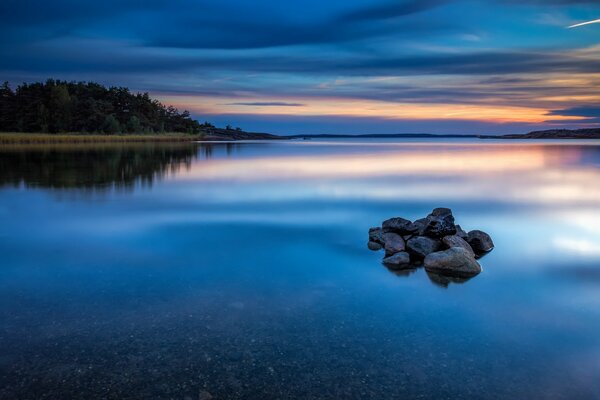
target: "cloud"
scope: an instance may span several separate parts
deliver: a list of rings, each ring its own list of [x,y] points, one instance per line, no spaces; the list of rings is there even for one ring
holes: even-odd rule
[[[557,110],[552,110],[549,114],[555,115],[572,116],[595,117],[600,117],[600,105],[589,105],[587,106],[578,106],[565,109]]]
[[[391,2],[384,4],[371,5],[371,6],[358,9],[341,15],[339,19],[342,21],[355,21],[382,20],[396,18],[426,11],[449,2],[448,0],[408,0],[410,1],[398,2]]]
[[[387,15],[395,17],[406,16],[432,7],[441,0],[408,1],[398,4],[375,4],[368,7],[357,8],[355,4],[363,4],[363,0],[350,0],[342,4],[310,0],[297,4],[280,4],[274,1],[258,0],[251,3],[240,0],[217,1],[213,0],[196,1],[192,0],[133,0],[92,2],[76,0],[58,0],[50,2],[38,0],[5,0],[0,2],[1,34],[20,43],[36,42],[42,39],[73,36],[97,38],[99,34],[105,39],[133,40],[148,46],[197,49],[251,49],[329,43],[342,43],[392,34],[401,34],[401,31],[420,32],[425,36],[434,34],[450,25],[446,22],[435,20],[424,26],[416,21],[407,21],[404,27],[376,23]],[[348,12],[349,8],[357,11]]]
[[[281,102],[238,102],[234,103],[228,103],[225,105],[230,105],[251,106],[271,106],[296,107],[303,107],[306,105],[304,104],[299,103]]]
[[[573,123],[577,122],[581,124],[600,123],[600,105],[585,105],[583,106],[578,106],[557,110],[553,110],[549,111],[548,115],[560,116],[575,117],[583,117],[587,119],[575,121],[568,121],[569,123]]]
[[[77,0],[5,0],[0,3],[0,36],[0,75],[13,83],[51,78],[79,80],[88,79],[158,94],[176,93],[194,95],[199,102],[211,100],[226,113],[228,106],[239,106],[236,112],[287,112],[300,114],[316,102],[357,99],[391,103],[520,106],[552,111],[548,115],[573,116],[573,121],[589,110],[574,109],[582,104],[594,103],[595,89],[600,85],[600,50],[591,46],[598,41],[593,29],[584,29],[568,36],[564,30],[537,23],[541,11],[554,15],[593,19],[599,3],[595,1],[541,0],[497,0],[486,2],[458,0],[347,0],[343,2],[247,0],[106,0],[100,3]]]

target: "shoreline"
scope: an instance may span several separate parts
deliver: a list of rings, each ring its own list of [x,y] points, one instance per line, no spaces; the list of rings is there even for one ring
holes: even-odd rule
[[[528,140],[537,139],[560,140],[587,140],[600,139],[600,129],[570,130],[553,130],[532,132],[525,134],[493,135],[472,135],[411,133],[403,134],[364,134],[352,135],[316,134],[283,136],[279,135],[220,129],[216,128],[199,134],[174,133],[152,134],[95,134],[73,133],[56,134],[46,133],[0,132],[0,145],[23,144],[83,144],[106,143],[133,143],[156,142],[170,143],[213,142],[257,141],[272,140],[298,140],[331,139],[414,139],[457,138],[487,140],[491,139],[508,140]]]
[[[129,143],[152,142],[191,142],[200,140],[204,140],[204,135],[178,134],[146,135],[142,134],[110,135],[100,134],[57,134],[35,133],[0,133],[0,144],[77,144],[84,143]]]

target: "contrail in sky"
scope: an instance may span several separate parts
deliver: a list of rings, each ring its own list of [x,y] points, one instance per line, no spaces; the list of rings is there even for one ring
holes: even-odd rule
[[[600,23],[600,19],[596,19],[598,20],[594,20],[586,22],[575,24],[567,27],[569,28],[569,29],[578,27],[591,24]]]

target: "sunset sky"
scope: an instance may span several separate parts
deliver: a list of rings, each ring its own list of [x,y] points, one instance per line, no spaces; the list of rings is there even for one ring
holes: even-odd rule
[[[0,79],[15,84],[52,78],[95,81],[108,85],[128,86],[135,91],[147,91],[164,102],[192,112],[195,117],[222,125],[229,124],[249,130],[283,134],[314,133],[516,133],[542,128],[600,126],[600,2],[596,0],[401,0],[286,1],[276,0],[106,0],[99,2],[75,0],[3,0],[0,4]]]

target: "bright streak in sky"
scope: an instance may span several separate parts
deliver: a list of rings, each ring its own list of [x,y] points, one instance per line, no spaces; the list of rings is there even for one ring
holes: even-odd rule
[[[600,19],[596,19],[596,20],[589,21],[572,25],[568,27],[569,29],[578,27],[592,24],[599,23],[600,23]]]

